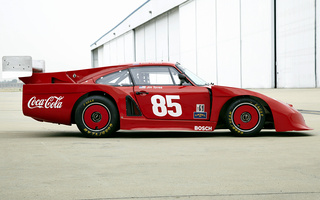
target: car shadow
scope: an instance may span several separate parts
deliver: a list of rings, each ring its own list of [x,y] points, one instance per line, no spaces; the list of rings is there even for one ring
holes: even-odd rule
[[[249,138],[247,137],[235,136],[229,131],[225,131],[203,132],[180,132],[152,131],[146,131],[142,132],[134,131],[135,132],[129,131],[120,131],[115,134],[111,137],[114,138],[188,138],[209,137],[230,137],[245,138]],[[315,136],[311,134],[304,132],[286,132],[264,131],[253,137],[300,137]]]
[[[245,138],[249,137],[234,136],[230,131],[225,131],[203,132],[199,132],[177,131],[118,131],[110,137],[105,137],[106,139],[111,138],[199,138],[204,137],[208,138],[213,137],[211,138],[218,137],[228,137]],[[267,131],[263,131],[255,137],[304,137],[313,136],[315,135],[310,133],[304,132],[283,132]],[[39,137],[63,137],[88,138],[79,132],[42,132],[36,135]],[[95,138],[98,139],[104,139],[102,138]],[[93,137],[88,139],[94,139]]]

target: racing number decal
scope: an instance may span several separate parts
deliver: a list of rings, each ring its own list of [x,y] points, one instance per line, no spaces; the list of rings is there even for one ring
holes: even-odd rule
[[[180,99],[180,96],[178,95],[167,95],[164,97],[160,95],[153,95],[151,98],[152,108],[153,112],[156,116],[161,117],[165,116],[168,114],[173,117],[178,117],[182,115],[182,109],[180,104],[175,102],[171,102],[173,101],[171,100]],[[174,106],[175,110],[168,110],[168,108],[173,108]],[[167,107],[166,105],[167,103]]]
[[[172,99],[180,99],[180,96],[178,95],[166,95],[167,105],[168,108],[174,107],[176,108],[176,112],[175,112],[172,110],[168,110],[168,114],[173,117],[178,117],[182,115],[182,109],[180,104],[178,103],[176,103],[172,102]]]
[[[162,117],[166,115],[167,113],[167,109],[165,105],[166,101],[164,97],[160,95],[155,95],[151,97],[152,108],[153,112],[156,116]]]

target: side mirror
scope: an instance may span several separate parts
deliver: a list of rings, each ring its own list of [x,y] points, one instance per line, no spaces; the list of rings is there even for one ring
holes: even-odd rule
[[[183,83],[188,83],[189,82],[185,75],[183,74],[178,74],[178,76],[180,80],[180,85],[183,85]]]

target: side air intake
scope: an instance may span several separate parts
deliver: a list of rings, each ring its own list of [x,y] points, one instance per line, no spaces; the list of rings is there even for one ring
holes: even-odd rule
[[[126,97],[126,108],[127,116],[142,116],[142,114],[136,103],[132,98],[133,97],[127,96]]]

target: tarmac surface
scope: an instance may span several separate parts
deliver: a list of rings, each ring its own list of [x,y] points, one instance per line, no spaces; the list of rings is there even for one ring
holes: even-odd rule
[[[157,132],[121,131],[113,138],[92,139],[86,138],[81,135],[76,126],[67,126],[38,122],[28,117],[23,116],[21,109],[21,92],[0,92],[0,199],[86,199],[93,200],[116,199],[153,199],[157,200],[180,199],[204,200],[209,199],[221,200],[230,199],[291,199],[320,199],[320,89],[258,89],[254,90],[275,98],[292,104],[302,112],[307,124],[315,130],[302,132],[287,132],[277,133],[273,131],[264,131],[257,137],[233,137],[228,130],[220,130],[210,133],[188,132]]]

